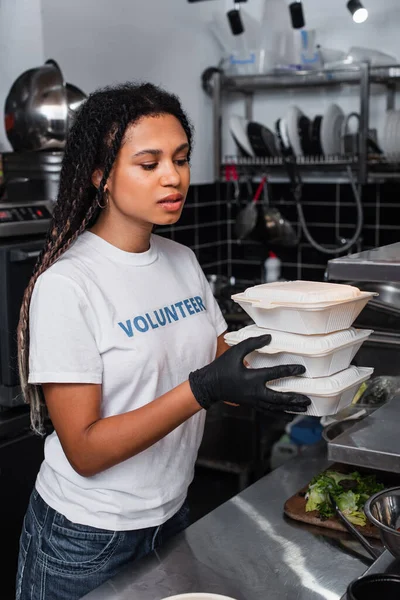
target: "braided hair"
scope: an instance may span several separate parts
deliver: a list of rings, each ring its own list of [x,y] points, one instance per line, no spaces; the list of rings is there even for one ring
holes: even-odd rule
[[[124,138],[127,127],[137,122],[143,117],[167,114],[175,116],[181,124],[187,136],[190,156],[193,133],[192,126],[177,97],[150,83],[138,84],[126,83],[121,85],[99,89],[90,95],[80,107],[77,112],[67,138],[60,175],[59,191],[53,212],[52,219],[43,248],[34,268],[32,276],[24,293],[17,332],[19,377],[24,400],[30,407],[32,428],[36,433],[45,434],[44,423],[46,412],[43,392],[41,386],[28,384],[29,362],[29,308],[34,287],[38,277],[60,258],[73,243],[81,233],[94,224],[100,213],[106,184]],[[103,173],[99,188],[95,188],[92,182],[92,175],[97,168]]]

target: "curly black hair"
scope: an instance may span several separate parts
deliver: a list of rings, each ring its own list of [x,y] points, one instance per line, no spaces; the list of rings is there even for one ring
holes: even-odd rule
[[[182,126],[187,136],[189,147],[189,160],[193,142],[193,128],[177,96],[166,91],[150,83],[127,83],[119,85],[102,88],[90,94],[77,111],[66,142],[61,171],[58,195],[53,212],[52,221],[41,253],[36,264],[22,302],[18,330],[18,356],[20,381],[24,399],[31,407],[31,421],[34,432],[43,433],[43,420],[46,412],[42,390],[40,386],[28,384],[29,360],[29,309],[33,290],[38,277],[63,255],[81,233],[95,222],[101,210],[104,189],[124,138],[127,127],[145,117],[166,114],[175,116]],[[99,187],[95,188],[92,182],[92,175],[97,168],[103,173]]]

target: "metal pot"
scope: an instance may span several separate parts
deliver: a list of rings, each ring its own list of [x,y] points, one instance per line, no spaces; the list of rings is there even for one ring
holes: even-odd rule
[[[68,127],[68,106],[66,86],[60,68],[54,60],[49,60],[40,67],[28,70],[21,74],[11,87],[5,102],[5,127],[8,138],[14,150],[19,151],[54,149],[64,149]]]
[[[385,600],[397,600],[400,596],[400,576],[392,574],[381,573],[379,574],[373,574],[362,577],[351,582],[347,589],[346,600],[378,600],[382,598]]]

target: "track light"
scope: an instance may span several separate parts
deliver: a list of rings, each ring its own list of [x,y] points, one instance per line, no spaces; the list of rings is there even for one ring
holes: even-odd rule
[[[305,27],[305,22],[303,10],[302,2],[298,0],[289,4],[289,8],[291,19],[293,29],[299,29]]]
[[[353,16],[353,20],[357,23],[361,23],[365,22],[368,17],[368,10],[364,8],[360,0],[348,0],[347,7]]]

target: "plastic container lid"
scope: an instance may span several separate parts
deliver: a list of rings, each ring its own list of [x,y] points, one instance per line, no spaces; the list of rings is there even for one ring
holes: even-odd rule
[[[261,328],[256,325],[250,325],[239,330],[225,334],[225,340],[229,345],[234,345],[248,338],[261,336],[267,334],[271,334],[271,343],[257,350],[257,352],[268,354],[275,354],[279,352],[289,352],[302,355],[317,356],[329,353],[343,347],[367,338],[373,333],[373,330],[360,330],[353,328],[324,335],[303,335],[284,332]]]
[[[336,301],[343,301],[347,299],[356,298],[361,294],[359,288],[350,285],[298,280],[294,281],[276,282],[263,284],[247,288],[244,293],[244,297],[254,300],[262,301],[263,303],[294,304],[305,304],[320,303]]]
[[[365,368],[352,366],[332,376],[312,379],[297,377],[291,377],[285,378],[272,382],[268,382],[268,387],[277,391],[289,391],[296,392],[307,395],[320,396],[331,396],[339,393],[356,384],[361,379],[371,375],[375,369],[371,368]]]

